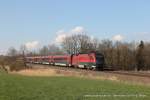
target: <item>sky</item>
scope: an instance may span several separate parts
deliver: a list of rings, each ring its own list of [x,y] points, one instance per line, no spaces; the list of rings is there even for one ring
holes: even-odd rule
[[[25,44],[29,49],[33,49],[41,46],[50,44],[55,43],[60,43],[64,37],[73,34],[83,32],[92,37],[95,37],[101,40],[104,39],[109,39],[115,41],[123,41],[127,42],[144,40],[145,41],[150,41],[150,0],[0,0],[0,54],[6,53],[7,49],[12,46],[19,49],[20,45]]]

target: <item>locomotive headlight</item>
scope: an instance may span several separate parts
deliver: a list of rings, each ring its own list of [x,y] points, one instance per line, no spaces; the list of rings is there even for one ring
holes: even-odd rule
[[[93,68],[97,67],[93,65],[92,65]]]

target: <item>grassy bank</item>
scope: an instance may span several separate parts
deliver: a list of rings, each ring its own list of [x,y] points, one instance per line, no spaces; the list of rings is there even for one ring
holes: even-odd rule
[[[150,100],[150,87],[134,85],[127,84],[103,80],[96,80],[79,78],[71,77],[31,77],[15,75],[5,74],[7,73],[0,72],[0,100],[83,100],[81,99],[88,100],[98,100],[102,98],[105,100]]]

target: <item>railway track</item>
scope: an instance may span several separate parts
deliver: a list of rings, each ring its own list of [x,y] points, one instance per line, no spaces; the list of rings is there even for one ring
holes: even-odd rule
[[[122,75],[134,76],[141,77],[145,77],[150,78],[150,73],[139,72],[127,71],[129,72],[125,71],[110,71],[105,73],[119,74]]]
[[[38,69],[36,68],[40,69],[38,68],[45,69],[49,69],[50,68],[57,69],[65,71],[74,71],[86,73],[90,73],[96,75],[101,75],[101,73],[111,74],[118,75],[125,75],[130,76],[143,77],[150,78],[150,73],[139,72],[131,71],[96,71],[92,70],[82,69],[70,67],[55,66],[48,65],[34,64],[27,64],[28,66],[32,66],[33,69]]]

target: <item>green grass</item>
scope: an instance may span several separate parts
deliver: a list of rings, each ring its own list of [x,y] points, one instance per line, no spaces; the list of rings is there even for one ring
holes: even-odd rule
[[[96,80],[80,78],[70,77],[31,77],[15,75],[9,75],[5,73],[1,72],[0,73],[0,100],[101,100],[150,100],[150,87],[136,85],[126,84],[118,82],[115,82],[103,80]],[[96,97],[87,97],[84,95],[93,95]],[[140,94],[145,95],[145,97],[141,97],[137,95]],[[122,97],[116,97],[113,95],[122,95]],[[98,97],[95,96],[97,95]]]

